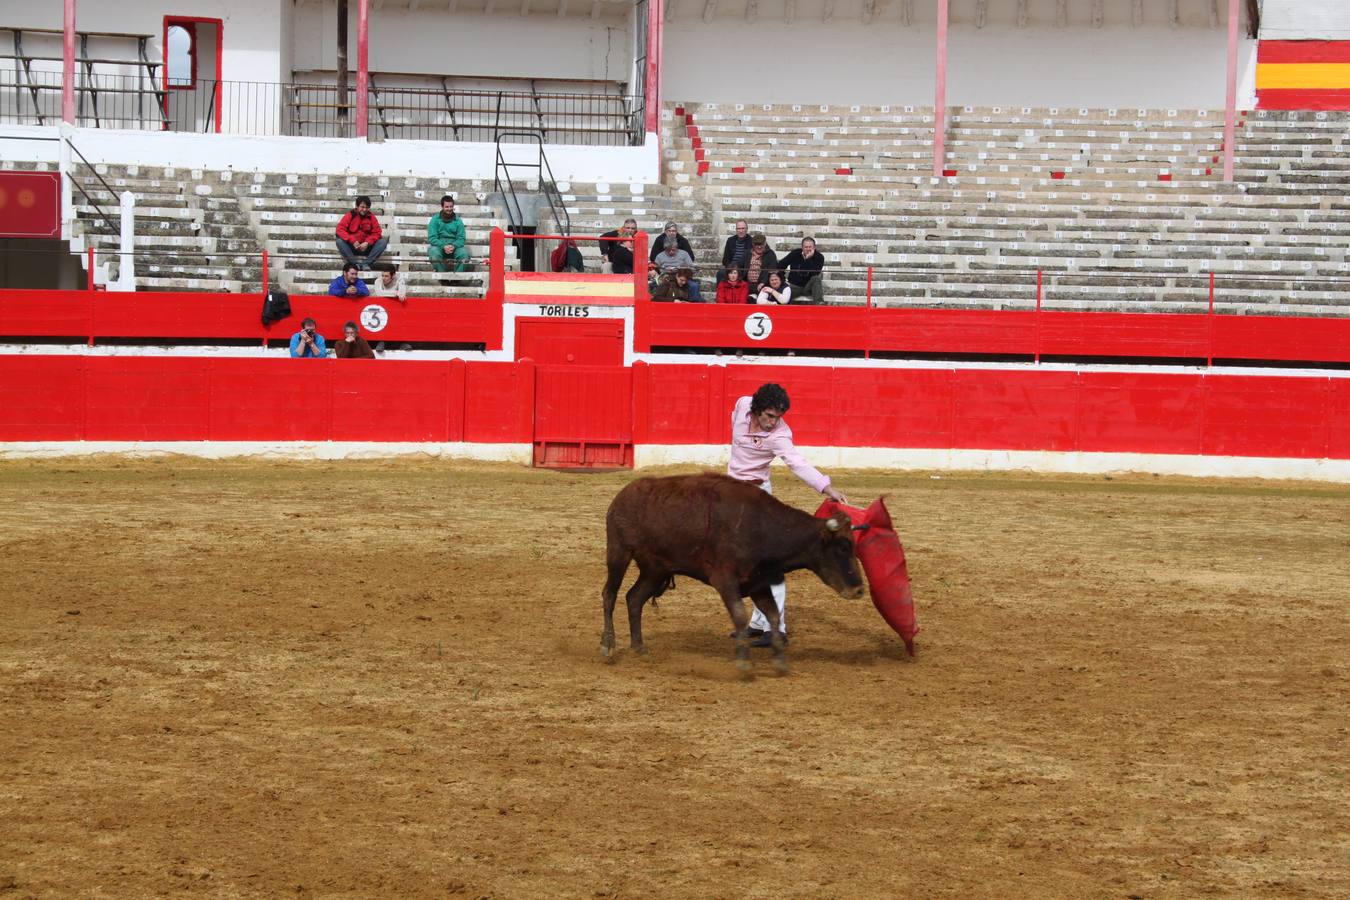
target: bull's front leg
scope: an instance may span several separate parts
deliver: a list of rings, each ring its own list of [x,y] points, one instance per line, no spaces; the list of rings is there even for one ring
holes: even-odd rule
[[[782,633],[780,616],[777,604],[774,599],[771,588],[766,588],[751,595],[752,601],[768,621],[771,643],[774,653],[774,665],[779,674],[786,674],[788,669],[786,657],[786,642]]]

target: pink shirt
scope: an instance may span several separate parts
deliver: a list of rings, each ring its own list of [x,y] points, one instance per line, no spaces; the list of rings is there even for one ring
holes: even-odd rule
[[[763,431],[755,424],[750,412],[752,397],[743,395],[736,403],[731,416],[731,451],[727,474],[737,480],[768,482],[770,465],[775,457],[781,458],[793,473],[818,492],[822,492],[830,483],[830,479],[810,465],[794,446],[791,428],[782,420],[770,431]]]

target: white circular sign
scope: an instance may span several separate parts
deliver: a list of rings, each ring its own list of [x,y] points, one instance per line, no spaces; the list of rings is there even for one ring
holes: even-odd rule
[[[371,304],[362,309],[359,316],[360,324],[368,331],[373,333],[381,331],[388,323],[389,317],[385,308],[377,304]]]
[[[772,321],[768,314],[763,312],[756,312],[749,315],[745,321],[744,329],[747,336],[753,340],[760,341],[765,340],[772,332],[773,326]]]

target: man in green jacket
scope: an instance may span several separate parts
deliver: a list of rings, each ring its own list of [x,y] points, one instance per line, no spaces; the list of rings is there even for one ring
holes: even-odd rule
[[[449,195],[441,197],[441,212],[430,219],[428,223],[428,258],[433,268],[441,273],[450,271],[449,260],[453,259],[456,264],[454,271],[463,272],[471,261],[469,254],[465,246],[466,238],[463,222],[456,214],[454,198]]]

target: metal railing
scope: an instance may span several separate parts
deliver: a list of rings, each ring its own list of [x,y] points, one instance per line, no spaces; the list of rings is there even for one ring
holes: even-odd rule
[[[82,75],[76,86],[76,124],[84,127],[273,136],[353,137],[357,134],[355,96],[351,92],[340,102],[336,85],[200,80],[190,89],[168,88],[141,75]],[[549,93],[450,88],[446,78],[444,88],[371,86],[367,130],[371,138],[492,142],[499,132],[526,130],[540,134],[546,143],[598,146],[625,146],[641,140],[641,97],[597,92]],[[0,69],[0,124],[49,125],[61,121],[61,73]]]
[[[543,138],[537,133],[518,131],[500,131],[494,137],[496,153],[494,192],[501,194],[507,208],[508,220],[513,230],[520,228],[522,224],[519,196],[511,172],[511,168],[535,169],[539,191],[545,196],[561,234],[569,236],[571,229],[570,214],[559,190],[545,154]],[[515,142],[538,142],[537,162],[506,161],[502,149],[503,140],[508,138]]]

